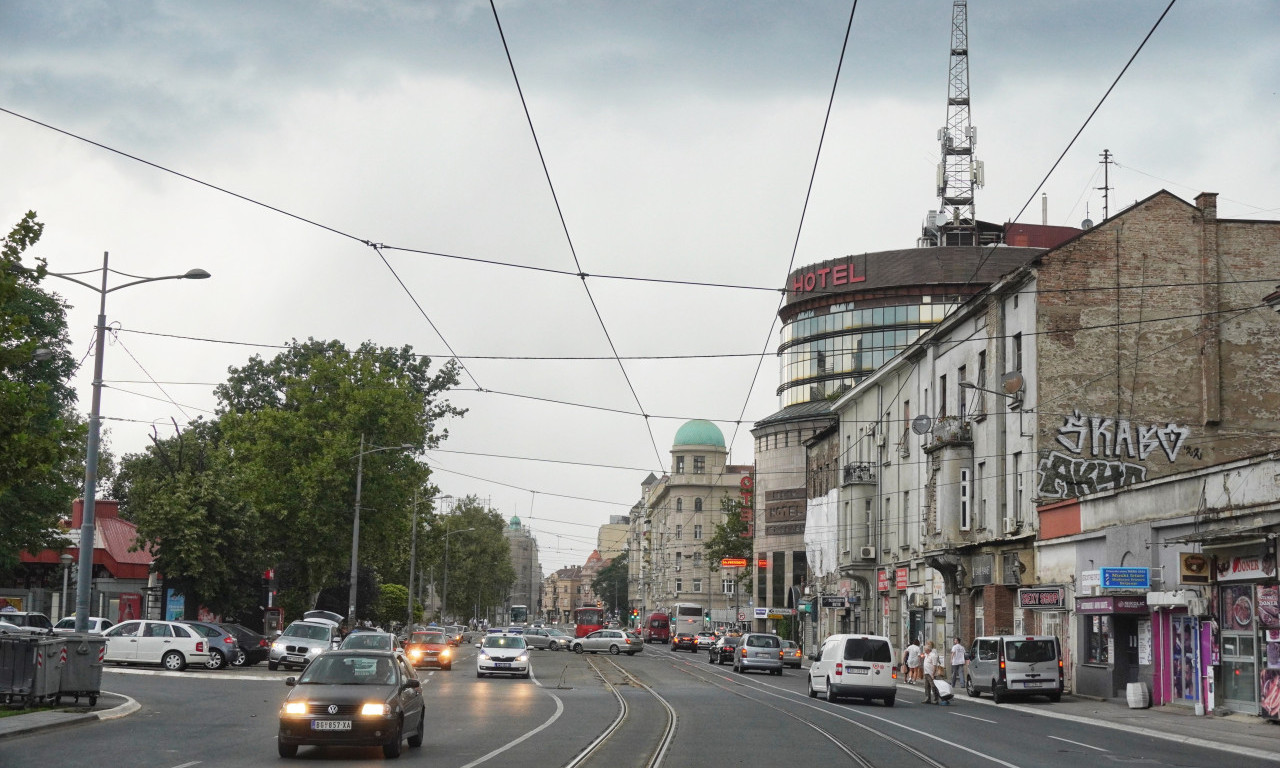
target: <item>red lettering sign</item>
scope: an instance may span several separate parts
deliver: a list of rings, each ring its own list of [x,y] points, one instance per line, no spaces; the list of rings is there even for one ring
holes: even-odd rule
[[[889,589],[889,578],[887,570],[877,570],[877,592],[887,592]]]
[[[721,567],[746,567],[747,563],[747,558],[721,558]]]
[[[905,567],[896,568],[896,587],[899,589],[906,589],[909,585],[909,569]]]
[[[791,290],[796,293],[810,292],[819,289],[861,282],[866,280],[866,276],[856,276],[853,263],[846,263],[828,267],[822,267],[797,275],[792,279]]]

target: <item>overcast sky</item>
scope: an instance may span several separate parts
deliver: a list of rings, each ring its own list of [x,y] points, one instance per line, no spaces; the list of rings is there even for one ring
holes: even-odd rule
[[[665,468],[674,433],[687,418],[714,419],[731,441],[733,463],[752,462],[750,424],[778,410],[777,291],[574,277],[574,272],[780,289],[789,265],[914,245],[926,210],[936,207],[937,130],[945,123],[951,0],[858,1],[823,145],[819,145],[852,5],[846,2],[497,2],[497,12],[530,115],[527,119],[489,2],[219,2],[0,0],[0,109],[0,138],[0,224],[6,231],[30,209],[47,225],[35,254],[61,273],[99,268],[105,250],[114,269],[149,277],[206,268],[213,279],[146,284],[109,295],[107,315],[122,331],[107,351],[102,413],[117,455],[143,450],[150,433],[210,412],[226,370],[295,337],[409,346],[440,361],[459,354],[468,370],[451,400],[470,412],[450,425],[444,449],[425,456],[444,494],[481,496],[506,516],[517,513],[538,535],[544,571],[583,562],[594,546],[596,527],[637,501],[642,479]],[[1113,152],[1111,213],[1162,188],[1189,200],[1202,191],[1218,192],[1220,217],[1280,219],[1280,6],[1271,0],[1183,0],[1174,6],[1045,185],[1051,225],[1102,219],[1101,152]],[[971,110],[987,180],[976,201],[979,219],[1040,223],[1038,186],[1164,12],[1168,0],[972,0],[969,4]],[[52,279],[46,284],[75,306],[69,320],[77,357],[89,351],[98,296]],[[83,411],[88,411],[92,360],[76,378]]]

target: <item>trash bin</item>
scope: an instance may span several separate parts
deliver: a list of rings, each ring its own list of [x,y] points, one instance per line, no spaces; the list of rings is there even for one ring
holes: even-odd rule
[[[56,698],[60,686],[62,638],[51,635],[30,635],[20,636],[8,635],[0,639],[0,693],[8,703],[18,702],[25,705]]]
[[[63,696],[74,696],[77,704],[81,696],[87,696],[90,706],[96,704],[100,690],[106,639],[99,635],[81,634],[63,635],[63,646],[65,650],[65,662],[61,669],[60,682],[55,698],[59,704]]]

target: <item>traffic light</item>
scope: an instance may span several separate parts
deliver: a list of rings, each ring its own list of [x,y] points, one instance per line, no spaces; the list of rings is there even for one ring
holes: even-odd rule
[[[705,621],[709,622],[711,619],[711,615],[709,610],[705,610],[707,611],[704,611],[704,621]]]

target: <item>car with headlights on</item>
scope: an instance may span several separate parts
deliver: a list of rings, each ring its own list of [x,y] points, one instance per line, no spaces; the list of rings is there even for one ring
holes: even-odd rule
[[[394,652],[370,650],[338,650],[325,653],[314,659],[298,678],[290,677],[284,681],[290,688],[280,709],[277,743],[279,756],[293,758],[302,745],[381,746],[385,757],[394,758],[400,755],[402,742],[407,739],[409,747],[421,747],[425,732],[425,710],[420,682],[411,666]]]
[[[293,621],[272,643],[268,658],[268,669],[274,671],[281,665],[297,667],[304,667],[322,652],[336,648],[339,642],[339,622],[316,615],[316,618],[306,618]],[[317,614],[328,612],[314,611],[308,613]]]
[[[633,655],[643,650],[643,642],[638,638],[632,636],[620,629],[601,629],[573,641],[572,651],[580,654],[586,652],[594,653],[605,652],[615,655],[622,653]]]
[[[411,664],[416,667],[434,666],[446,671],[451,669],[454,656],[454,652],[444,632],[438,629],[428,629],[413,631],[406,641],[404,649]]]
[[[482,678],[487,675],[500,674],[519,676],[528,679],[531,673],[531,667],[529,650],[524,636],[504,634],[488,634],[476,646],[479,650],[477,654],[477,678]]]
[[[711,647],[708,654],[710,663],[721,665],[727,662],[733,663],[735,655],[741,643],[741,635],[727,635],[719,638],[715,644]]]
[[[460,646],[464,639],[466,628],[460,625],[450,625],[444,629],[446,639],[449,645],[456,646]]]

